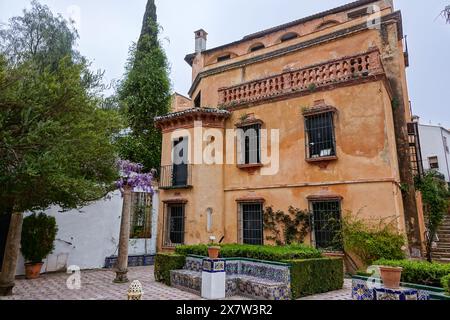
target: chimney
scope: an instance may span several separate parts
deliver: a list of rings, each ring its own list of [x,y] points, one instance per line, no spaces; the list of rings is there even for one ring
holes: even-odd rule
[[[199,53],[206,50],[206,46],[207,36],[208,35],[206,31],[202,29],[195,31],[195,52],[198,53]]]

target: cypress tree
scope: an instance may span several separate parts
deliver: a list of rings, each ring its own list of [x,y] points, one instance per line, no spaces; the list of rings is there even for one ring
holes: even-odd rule
[[[167,58],[158,39],[159,29],[157,22],[156,8],[154,0],[149,0],[146,6],[141,33],[137,44],[132,45],[124,79],[120,85],[118,92],[118,96],[121,107],[130,129],[130,133],[118,140],[120,156],[124,159],[143,164],[146,171],[159,167],[161,155],[162,134],[154,127],[154,117],[168,113],[170,101],[170,84]]]

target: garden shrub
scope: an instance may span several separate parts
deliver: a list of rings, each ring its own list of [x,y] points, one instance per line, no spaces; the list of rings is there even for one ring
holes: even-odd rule
[[[21,252],[25,260],[32,263],[39,263],[54,251],[54,243],[58,230],[55,217],[45,215],[43,212],[38,215],[34,213],[33,214],[23,219],[23,223],[21,237]]]
[[[293,300],[302,297],[342,289],[344,280],[343,258],[320,258],[318,259],[296,260],[284,261],[291,265],[291,287]]]
[[[220,257],[225,258],[249,258],[258,260],[273,261],[278,261],[298,259],[304,259],[321,258],[321,252],[312,247],[304,245],[274,246],[241,245],[238,244],[225,244],[221,246]],[[207,245],[183,245],[176,248],[175,253],[183,255],[192,255],[207,256]]]
[[[391,260],[381,259],[373,263],[375,265],[379,265],[399,267],[403,268],[402,276],[401,280],[404,282],[437,287],[441,287],[441,279],[445,276],[450,275],[450,264],[432,263],[422,261],[400,260]]]
[[[163,283],[170,286],[170,270],[178,270],[183,268],[185,263],[186,257],[183,255],[174,254],[158,253],[155,258],[154,273],[155,280]]]
[[[441,279],[441,283],[446,293],[446,294],[450,296],[450,274],[446,276],[445,276]]]
[[[386,223],[385,220],[369,221],[350,214],[343,218],[342,225],[342,235],[345,251],[353,253],[360,258],[363,263],[367,265],[371,265],[373,261],[380,259],[400,260],[406,258],[403,249],[405,245],[405,237],[397,232],[393,221]]]

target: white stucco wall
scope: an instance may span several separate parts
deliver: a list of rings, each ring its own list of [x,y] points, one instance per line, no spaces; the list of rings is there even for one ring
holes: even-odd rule
[[[445,177],[447,182],[450,182],[450,153],[445,150],[443,137],[447,137],[447,143],[450,148],[450,133],[449,131],[438,126],[424,125],[419,125],[419,130],[423,163],[424,170],[429,170],[430,168],[428,158],[436,156],[438,157],[439,166],[439,170]]]
[[[122,205],[122,198],[118,190],[105,198],[79,210],[74,210],[62,213],[58,207],[54,207],[44,212],[49,215],[55,216],[58,227],[58,233],[56,237],[54,252],[44,260],[44,265],[41,272],[52,272],[66,269],[68,266],[75,265],[82,269],[89,269],[104,268],[105,258],[113,255],[117,255],[119,236]],[[131,239],[129,247],[129,255],[150,254],[156,254],[156,244],[158,201],[156,192],[153,199],[152,230],[152,239]],[[19,275],[24,275],[24,258],[20,257],[16,273]]]

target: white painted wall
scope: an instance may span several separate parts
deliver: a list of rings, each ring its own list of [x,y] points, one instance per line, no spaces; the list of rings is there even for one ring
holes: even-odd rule
[[[430,169],[428,158],[436,156],[438,157],[439,167],[439,172],[445,176],[447,182],[450,182],[450,153],[445,149],[444,142],[444,137],[446,137],[448,146],[450,147],[450,132],[447,130],[438,126],[426,125],[419,124],[419,130],[420,138],[422,155],[423,161],[423,166],[426,171]]]
[[[63,270],[72,265],[78,266],[82,269],[95,269],[104,267],[105,258],[113,255],[117,255],[122,207],[122,198],[118,190],[105,198],[79,210],[74,210],[62,213],[58,207],[54,207],[44,212],[49,215],[55,216],[58,227],[58,233],[56,237],[54,252],[46,259],[42,268],[42,272],[51,272]],[[157,216],[158,210],[158,194],[156,191],[153,197],[152,230],[152,239],[130,239],[129,251],[129,255],[152,254],[156,253]],[[19,275],[24,275],[24,258],[20,257],[16,274]]]

